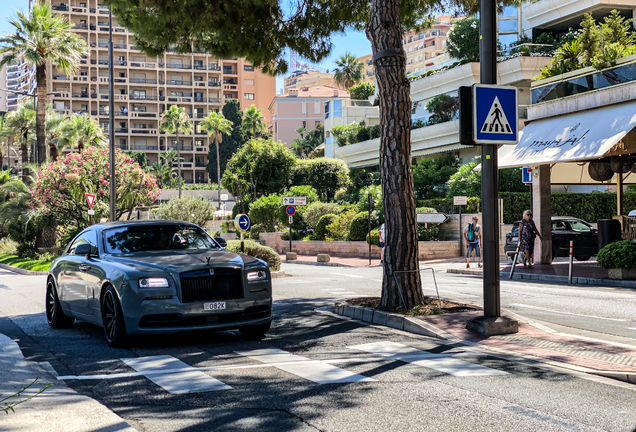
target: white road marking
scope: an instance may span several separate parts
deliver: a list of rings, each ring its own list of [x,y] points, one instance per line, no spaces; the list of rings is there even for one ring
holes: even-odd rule
[[[344,295],[341,297],[350,298],[367,297],[366,295],[358,294],[354,294],[352,295]]]
[[[336,275],[345,276],[355,278],[363,278],[363,276],[355,275],[346,274],[340,273],[331,273],[329,274]]]
[[[344,291],[344,289],[334,288],[329,288],[327,289],[321,289],[321,291],[327,291],[331,292],[338,291]]]
[[[354,346],[349,346],[346,348],[368,352],[377,355],[396,358],[396,359],[456,376],[506,375],[509,373],[468,362],[452,358],[452,356],[441,354],[434,354],[423,351],[398,343],[387,341],[383,342],[371,343]]]
[[[626,328],[632,330],[636,330],[636,328]]]
[[[625,322],[631,320],[624,319],[610,318],[591,315],[580,314],[574,313],[555,310],[536,306],[521,304],[512,304],[509,306],[515,306],[525,308],[541,310],[560,314],[564,314],[584,317],[589,318],[593,318],[606,320],[615,321]]]
[[[259,349],[261,350],[241,351],[235,351],[236,353],[258,361],[264,363],[274,364],[275,367],[282,370],[319,384],[361,382],[376,381],[370,378],[357,374],[348,371],[323,362],[317,363],[308,358],[292,354],[288,352],[278,349]],[[285,365],[279,363],[294,361],[297,364]]]
[[[162,374],[145,374],[146,377],[172,394],[184,394],[188,393],[227,390],[232,389],[232,387],[204,373],[169,355],[164,355],[160,356],[154,356],[123,359],[121,360],[137,371],[142,373],[147,372],[166,372]],[[179,372],[168,372],[175,369],[179,369]]]

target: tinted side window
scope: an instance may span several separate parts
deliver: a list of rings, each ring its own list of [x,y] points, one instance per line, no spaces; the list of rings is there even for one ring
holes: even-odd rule
[[[92,255],[98,255],[97,240],[96,233],[92,230],[83,233],[77,238],[73,242],[69,248],[66,254],[72,255],[74,252],[76,247],[81,244],[88,243],[92,245],[91,252]]]
[[[568,221],[568,222],[572,230],[578,232],[590,232],[591,228],[586,224],[580,221],[572,220]]]

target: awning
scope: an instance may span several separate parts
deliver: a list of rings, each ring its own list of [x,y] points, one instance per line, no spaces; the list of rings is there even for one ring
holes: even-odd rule
[[[499,152],[499,168],[505,168],[551,164],[562,162],[582,162],[609,156],[631,153],[636,153],[636,132],[626,136],[636,125],[636,101],[633,101],[551,118],[542,119],[529,123],[520,133],[519,143],[515,146],[503,146]]]

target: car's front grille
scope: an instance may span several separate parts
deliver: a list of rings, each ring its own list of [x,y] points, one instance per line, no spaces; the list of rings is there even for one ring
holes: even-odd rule
[[[242,274],[240,269],[214,269],[215,275],[198,275],[194,272],[181,274],[182,303],[201,301],[213,301],[222,300],[239,299],[244,297],[242,278]]]

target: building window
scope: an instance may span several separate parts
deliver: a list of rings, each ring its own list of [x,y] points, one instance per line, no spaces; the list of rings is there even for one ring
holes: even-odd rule
[[[278,123],[276,122],[274,123],[275,127],[275,131],[277,134],[278,130]]]
[[[320,114],[320,102],[314,102],[314,114]]]
[[[301,112],[302,114],[306,114],[307,112],[307,104],[304,100],[301,105]]]
[[[245,93],[244,96],[245,99],[250,100],[254,100],[255,96],[254,93]]]
[[[302,127],[306,129],[307,125],[307,123],[308,122],[304,121],[303,120]]]
[[[255,85],[255,81],[252,79],[245,79],[244,81],[244,85],[247,86],[253,86]]]
[[[515,34],[518,30],[518,20],[514,19],[510,20],[499,20],[499,32],[502,33],[506,33],[515,32]]]
[[[324,119],[330,118],[330,102],[325,102],[324,106],[325,114]]]
[[[499,17],[517,17],[518,15],[518,11],[516,6],[507,6],[505,7],[504,7],[502,12],[499,15]]]
[[[244,71],[254,71],[254,69],[253,65],[244,65]]]
[[[334,104],[333,117],[342,117],[342,100],[337,100],[333,101]]]

